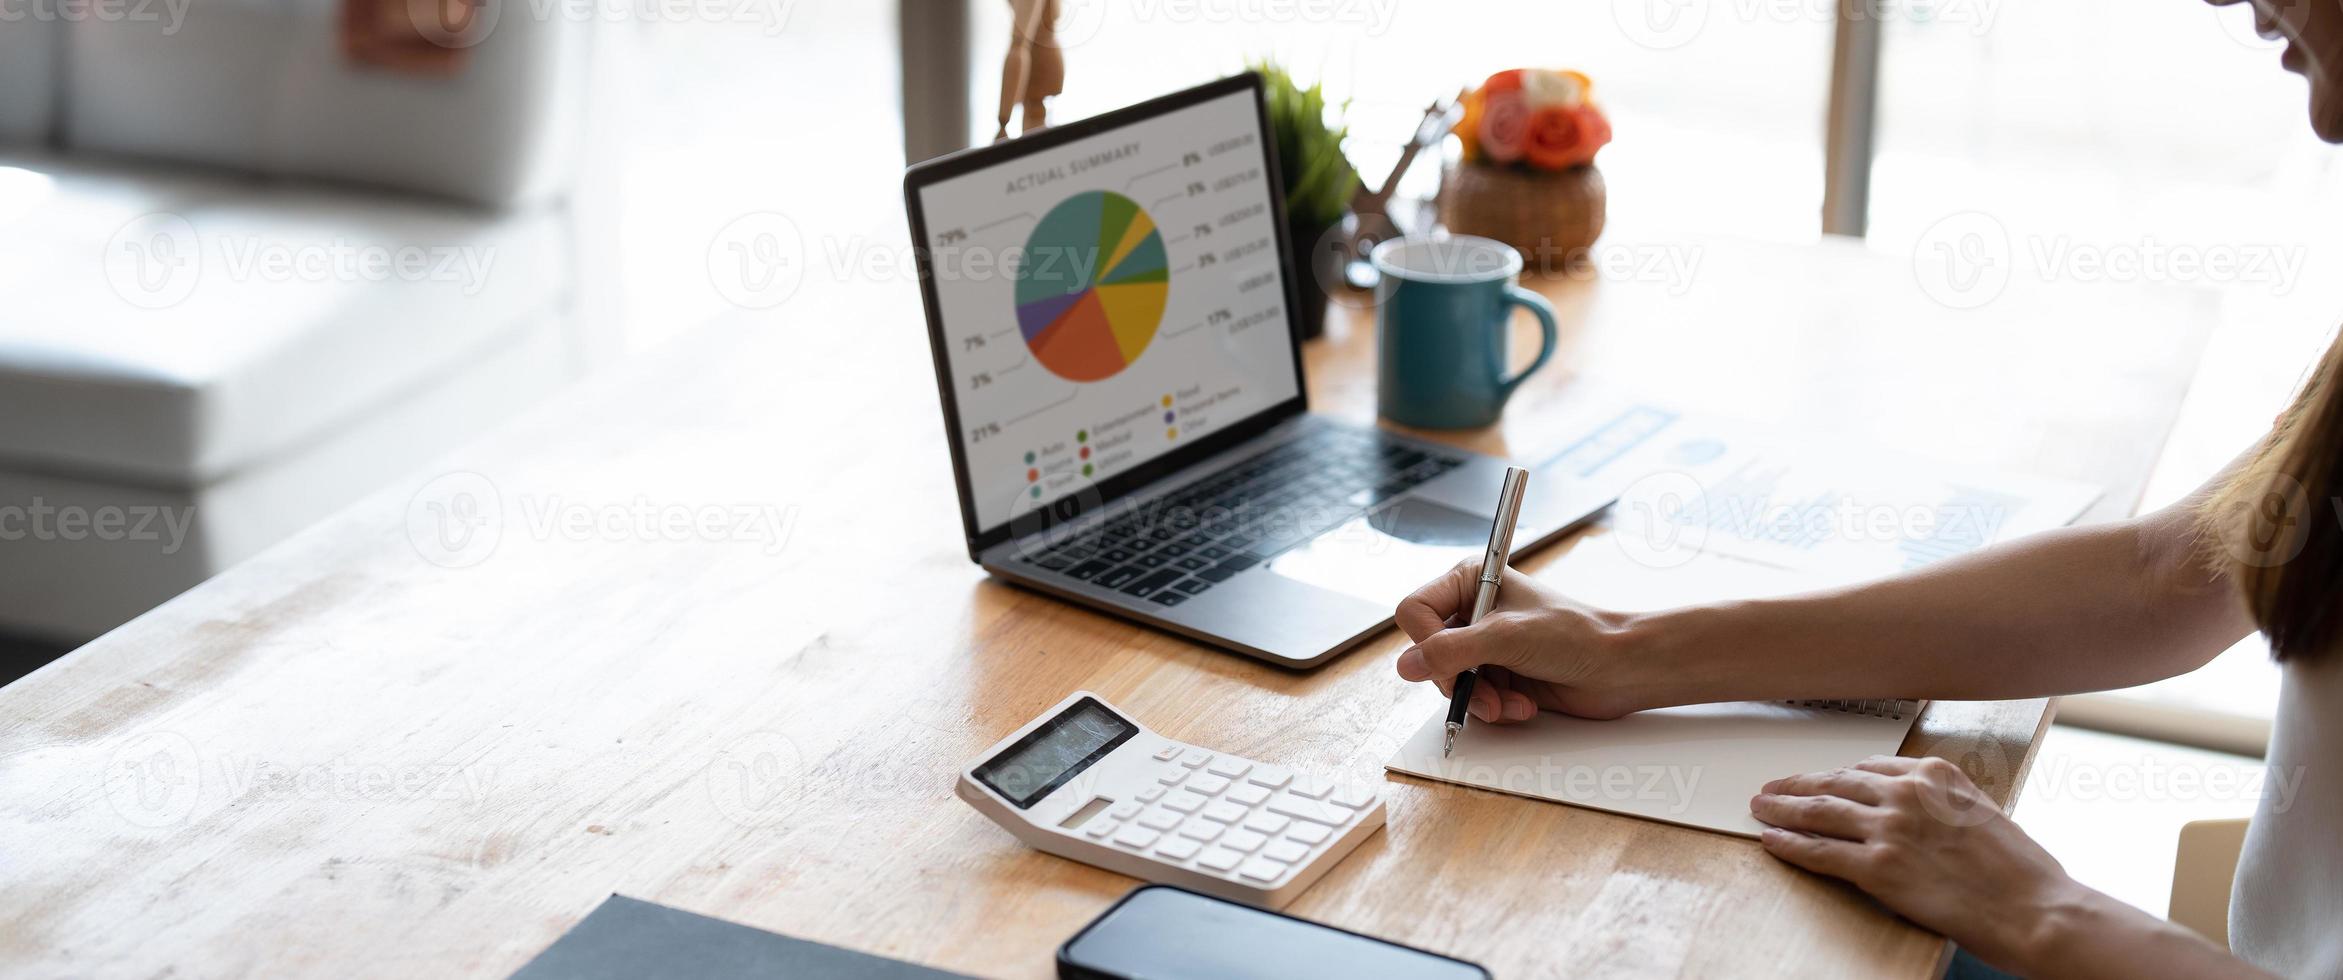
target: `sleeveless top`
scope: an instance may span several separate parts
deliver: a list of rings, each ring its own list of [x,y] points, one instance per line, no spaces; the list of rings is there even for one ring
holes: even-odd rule
[[[2267,755],[2268,770],[2257,812],[2249,826],[2233,887],[2229,926],[2231,951],[2249,962],[2284,977],[2343,978],[2343,656],[2329,654],[2320,665],[2288,661]]]

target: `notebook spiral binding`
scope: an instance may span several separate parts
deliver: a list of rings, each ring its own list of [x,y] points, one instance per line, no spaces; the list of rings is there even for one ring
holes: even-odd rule
[[[1834,711],[1901,720],[1919,711],[1920,701],[1901,699],[1806,699],[1789,701],[1785,703],[1819,710]]]

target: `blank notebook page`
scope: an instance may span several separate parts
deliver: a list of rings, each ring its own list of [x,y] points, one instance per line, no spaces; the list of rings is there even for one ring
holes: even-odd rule
[[[1658,709],[1603,722],[1543,711],[1532,721],[1497,726],[1469,720],[1450,758],[1441,757],[1445,712],[1430,716],[1386,765],[1389,771],[1754,838],[1764,827],[1749,814],[1748,802],[1765,783],[1780,777],[1852,765],[1870,756],[1897,753],[1921,706],[1911,701],[1874,702],[1740,702]]]

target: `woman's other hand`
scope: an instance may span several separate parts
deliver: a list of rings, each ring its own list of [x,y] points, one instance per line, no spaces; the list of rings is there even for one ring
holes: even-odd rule
[[[1786,777],[1766,784],[1750,804],[1754,817],[1771,826],[1760,836],[1763,847],[1778,858],[1811,871],[1849,881],[1904,917],[1942,934],[1996,967],[2011,969],[2035,961],[2037,938],[2066,910],[2084,905],[2097,895],[2070,879],[2058,862],[2028,836],[1959,767],[1943,759],[1878,756],[1846,769]]]

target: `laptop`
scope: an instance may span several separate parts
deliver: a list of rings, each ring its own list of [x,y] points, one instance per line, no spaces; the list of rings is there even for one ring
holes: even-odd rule
[[[1485,546],[1505,461],[1309,412],[1294,317],[1299,295],[1260,79],[1250,72],[1007,142],[960,152],[909,168],[904,188],[969,556],[996,577],[1280,665],[1316,665],[1388,625],[1402,597]],[[1517,552],[1548,542],[1598,513],[1616,495],[1553,473],[1534,474],[1515,537]]]

